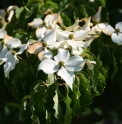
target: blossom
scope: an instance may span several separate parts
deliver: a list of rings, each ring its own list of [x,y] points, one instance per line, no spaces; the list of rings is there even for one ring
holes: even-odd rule
[[[77,30],[79,31],[71,32],[66,31],[61,33],[61,32],[56,33],[58,34],[58,39],[60,39],[60,41],[55,43],[54,45],[57,49],[60,48],[66,49],[69,48],[70,45],[73,54],[76,55],[80,55],[83,50],[82,48],[85,44],[86,43],[82,41],[87,37],[88,33],[88,31],[81,30]]]
[[[36,34],[37,38],[41,40],[44,36],[45,32],[46,34],[47,29],[51,29],[55,28],[55,26],[57,22],[61,23],[60,13],[56,14],[51,14],[46,16],[44,20],[44,21],[40,18],[36,18],[30,23],[27,24],[32,27],[37,29],[36,32]]]
[[[110,25],[107,23],[102,23],[98,24],[98,26],[103,32],[104,33],[107,35],[110,35],[113,42],[119,44],[117,45],[121,45],[122,43],[122,22],[118,22],[115,26],[115,29]]]
[[[112,33],[115,32],[114,28],[106,22],[104,23],[99,23],[98,26],[100,30],[101,28],[101,31],[105,34],[109,36],[111,36]]]
[[[102,23],[98,24],[92,27],[90,31],[89,30],[89,35],[96,35],[96,36],[102,33],[102,30],[100,26],[101,24]]]
[[[39,61],[40,60],[42,60],[48,58],[52,58],[52,51],[51,53],[48,49],[47,51],[47,47],[51,47],[49,46],[51,45],[45,42],[36,42],[32,44],[33,45],[28,46],[27,51],[31,54],[38,54]]]
[[[5,76],[9,78],[9,74],[11,70],[12,71],[15,67],[17,63],[19,63],[18,55],[22,54],[27,48],[29,44],[29,42],[27,42],[27,43],[20,46],[20,50],[18,52],[11,50],[8,51],[8,50],[5,52],[3,52],[1,53],[5,55],[2,55],[2,59],[1,57],[0,61],[2,61],[0,64],[4,62],[5,62],[4,67],[4,72]]]
[[[1,31],[0,36],[1,34],[1,38],[3,38],[3,39],[0,43],[0,65],[4,63],[2,62],[5,62],[4,67],[4,74],[7,75],[5,76],[9,78],[9,75],[10,71],[14,69],[16,64],[19,62],[19,58],[18,60],[17,56],[23,53],[27,48],[29,44],[29,42],[28,42],[25,44],[21,44],[21,41],[19,39],[11,37],[11,36],[6,35],[6,32],[5,31]],[[13,49],[15,48],[20,48],[20,50],[18,52],[11,50],[8,49]],[[4,35],[4,38],[3,37]]]
[[[7,33],[3,30],[3,31],[0,30],[1,39],[2,37],[3,39],[0,43],[0,61],[4,62],[3,61],[5,62],[6,60],[6,55],[9,51],[9,49],[18,48],[19,47],[23,47],[21,45],[21,41],[19,39],[11,37],[5,34]],[[22,50],[21,48],[21,52],[19,51],[21,53],[25,50]]]
[[[20,61],[19,60],[16,55],[17,54],[13,54],[15,53],[11,50],[9,50],[6,54],[4,58],[1,60],[5,61],[4,68],[4,72],[5,76],[9,78],[9,75],[10,71],[14,69],[16,64]]]
[[[118,22],[115,26],[115,32],[112,33],[111,38],[113,42],[119,44],[117,45],[122,45],[122,22]]]
[[[79,71],[83,69],[84,64],[81,63],[85,63],[82,57],[78,56],[74,56],[70,57],[70,54],[68,50],[66,50],[59,48],[58,51],[57,55],[54,58],[54,60],[50,59],[46,59],[41,62],[38,67],[38,70],[42,70],[47,74],[51,74],[58,71],[57,75],[61,77],[67,84],[72,90],[72,85],[75,79],[75,76],[74,71]]]

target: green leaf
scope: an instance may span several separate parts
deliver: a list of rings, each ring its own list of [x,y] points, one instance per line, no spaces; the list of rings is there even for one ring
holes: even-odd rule
[[[100,72],[99,74],[97,87],[97,91],[99,92],[100,95],[104,90],[105,86],[105,78]]]
[[[36,80],[32,85],[30,91],[32,92],[34,88],[37,84],[41,84],[42,83],[43,85],[43,81],[41,80]]]
[[[29,36],[27,32],[26,32],[22,29],[16,29],[18,30],[13,30],[13,33],[14,37],[20,39],[23,44],[26,43],[27,43],[27,39],[29,39]]]
[[[78,4],[76,8],[75,6],[74,15],[75,19],[80,18],[80,19],[86,17],[88,17],[88,14],[87,14],[85,6],[84,6],[80,4],[79,6]]]
[[[24,120],[25,120],[24,113],[24,112],[26,109],[27,104],[27,100],[31,98],[30,97],[29,95],[25,96],[24,96],[22,100],[22,102],[19,110],[20,112],[20,117]]]
[[[15,12],[15,15],[18,20],[20,16],[24,9],[24,7],[22,7],[18,8]]]
[[[72,116],[71,117],[72,113],[72,110],[70,106],[72,100],[71,99],[69,96],[66,96],[64,99],[65,104],[66,106],[66,110],[64,120],[65,118],[64,124],[71,124]]]
[[[61,15],[62,16],[64,25],[69,26],[71,26],[71,21],[69,17],[68,19],[68,15],[66,13],[62,12]]]
[[[43,3],[43,0],[28,0],[27,6],[28,5],[36,3],[41,3],[39,2]]]
[[[29,19],[31,17],[35,17],[37,15],[34,13],[37,13],[39,9],[40,5],[39,3],[35,3],[37,4],[33,4],[30,9],[29,13],[28,17],[29,15]]]
[[[98,0],[97,2],[101,5],[106,5],[106,0]]]
[[[84,49],[84,50],[81,54],[80,56],[90,60],[95,60],[96,58],[94,54],[88,50],[86,49]]]
[[[85,77],[81,72],[80,75],[76,77],[78,82],[80,85],[79,90],[80,88],[81,97],[80,95],[81,107],[81,111],[82,111],[86,110],[88,105],[92,102],[92,96],[90,92],[91,88],[90,90],[90,83],[89,79]]]
[[[45,120],[46,113],[44,103],[45,105],[45,86],[43,84],[39,83],[34,87],[34,88],[32,92],[31,91],[30,100],[30,106],[31,104],[30,108],[31,106],[32,115],[33,119],[32,117],[33,123],[40,121],[38,122],[42,123],[43,122],[44,123],[46,119]],[[36,117],[37,120],[36,121],[34,120]]]
[[[69,1],[68,0],[64,0],[60,2],[58,7],[58,11],[60,11],[62,9],[66,8],[67,5],[69,5]]]
[[[80,102],[79,97],[80,99],[81,93],[80,95],[79,85],[77,81],[75,81],[73,87],[73,91],[70,92],[70,94],[72,101],[72,114],[73,116],[77,116],[80,112],[80,111],[81,105],[80,107]]]
[[[15,76],[12,81],[12,88],[11,89],[15,98],[19,101],[22,99],[25,93],[24,88],[25,82],[24,78],[24,74],[22,72],[18,72]]]
[[[58,5],[58,4],[52,1],[48,0],[46,0],[45,3],[45,7],[48,6],[48,8],[55,9],[57,9]]]
[[[27,67],[26,70],[24,78],[25,78],[26,83],[24,87],[25,87],[26,94],[30,94],[30,90],[32,85],[33,85],[34,81],[34,75],[35,69],[34,68],[30,66],[31,67]]]
[[[111,81],[117,72],[118,70],[118,65],[115,57],[113,55],[112,58],[112,65],[111,63],[112,67],[112,70]]]
[[[54,109],[53,108],[54,104],[53,97],[55,96],[55,92],[57,88],[57,83],[54,83],[52,84],[48,87],[47,92],[46,104],[45,104],[47,109],[50,113],[54,113]],[[49,103],[50,103],[50,104],[49,105]]]
[[[30,101],[25,101],[24,104],[24,111],[23,115],[25,118],[24,123],[28,123],[32,124],[32,118],[31,120],[32,114],[30,107]]]

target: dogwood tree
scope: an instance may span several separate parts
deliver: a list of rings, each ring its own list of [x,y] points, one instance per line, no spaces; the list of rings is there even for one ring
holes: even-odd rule
[[[73,118],[79,115],[82,111],[86,110],[87,106],[92,102],[93,97],[100,95],[104,91],[105,85],[107,79],[109,68],[108,70],[103,66],[102,57],[103,47],[107,46],[109,43],[103,44],[105,43],[101,39],[106,35],[111,38],[110,43],[121,45],[122,39],[121,35],[122,31],[121,24],[122,26],[122,22],[118,22],[115,26],[115,30],[107,21],[101,21],[102,11],[103,6],[97,6],[96,12],[91,10],[91,14],[85,10],[90,9],[82,5],[88,5],[81,2],[77,9],[74,5],[75,1],[69,2],[68,0],[60,2],[59,7],[57,2],[51,2],[47,0],[46,2],[37,0],[36,2],[29,0],[25,5],[20,7],[13,5],[9,6],[6,10],[0,9],[0,22],[1,26],[0,33],[0,65],[3,69],[4,78],[4,82],[10,85],[10,89],[9,89],[20,104],[20,116],[24,123],[43,124],[50,123],[63,124],[71,124]],[[95,1],[88,1],[86,3],[95,4]],[[112,78],[114,77],[115,73],[113,71]],[[113,67],[117,63],[114,61]],[[92,49],[93,45],[98,45],[93,48]],[[68,15],[73,14],[73,17]],[[94,42],[99,41],[96,43]]]

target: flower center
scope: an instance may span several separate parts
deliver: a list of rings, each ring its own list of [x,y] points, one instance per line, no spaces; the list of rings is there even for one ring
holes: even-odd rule
[[[46,22],[43,21],[42,25],[45,26],[46,26]]]
[[[43,47],[47,47],[47,43],[45,42],[43,42],[42,45]]]
[[[99,21],[96,20],[94,23],[95,23],[95,25],[99,24]]]
[[[60,61],[59,64],[60,66],[64,66],[64,62],[62,61]]]
[[[16,51],[12,51],[12,55],[15,55],[16,53]]]
[[[62,30],[66,30],[66,26],[62,26],[62,28],[61,26]]]
[[[73,33],[72,35],[71,33],[69,36],[69,39],[73,39],[74,37]]]
[[[120,33],[120,29],[119,28],[115,30],[117,31],[115,32]]]

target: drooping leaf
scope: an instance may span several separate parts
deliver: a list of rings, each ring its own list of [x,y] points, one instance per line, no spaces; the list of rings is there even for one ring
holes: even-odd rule
[[[15,76],[12,81],[12,88],[11,89],[15,98],[20,101],[24,96],[25,95],[24,92],[25,94],[24,87],[25,82],[24,78],[24,74],[22,72],[18,72]]]
[[[42,83],[38,83],[34,88],[32,92],[31,91],[30,100],[30,106],[31,104],[30,108],[31,106],[32,116],[33,118],[31,119],[35,122],[34,123],[39,121],[41,123],[45,123],[46,119],[45,118],[46,114],[45,105],[44,106],[45,102],[45,99],[44,101],[45,97],[45,87]],[[34,118],[38,119],[35,121]]]
[[[72,119],[72,108],[70,106],[72,100],[70,100],[72,99],[68,96],[64,98],[64,101],[66,106],[66,110],[64,120],[65,118],[64,124],[70,124]]]
[[[82,111],[86,110],[87,106],[92,102],[92,95],[90,90],[91,90],[90,86],[90,82],[88,78],[86,78],[81,72],[80,74],[77,78],[77,80],[80,85],[79,89],[80,89],[81,96],[80,97],[81,107],[81,111]]]

